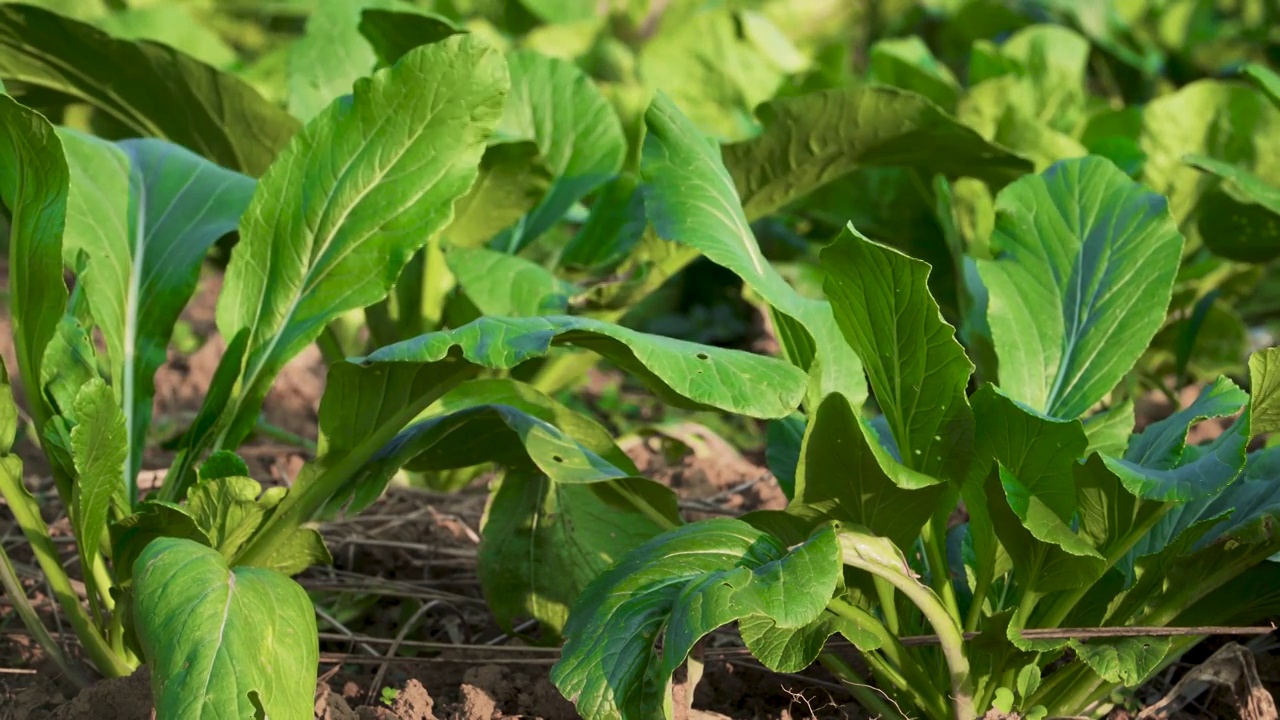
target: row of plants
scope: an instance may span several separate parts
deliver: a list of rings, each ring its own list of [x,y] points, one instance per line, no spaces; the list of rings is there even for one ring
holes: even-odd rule
[[[866,78],[851,77],[830,23],[786,26],[775,3],[759,8],[677,4],[648,32],[649,13],[559,17],[556,3],[525,7],[547,23],[349,2],[318,2],[287,55],[283,98],[239,59],[214,64],[113,28],[121,12],[76,19],[33,6],[0,4],[1,197],[9,213],[9,302],[26,431],[41,447],[73,527],[84,597],[78,594],[13,454],[20,414],[6,375],[0,398],[0,489],[95,670],[110,678],[150,665],[158,716],[310,717],[318,646],[312,599],[289,577],[330,559],[315,523],[366,509],[402,471],[451,487],[496,464],[480,545],[480,584],[499,624],[537,619],[542,641],[566,643],[551,678],[585,718],[671,716],[671,677],[708,633],[732,622],[760,662],[786,673],[820,662],[880,715],[971,718],[993,707],[1035,715],[1091,712],[1175,661],[1200,638],[1158,634],[1159,628],[1253,623],[1277,610],[1276,461],[1266,439],[1278,426],[1279,354],[1259,349],[1242,368],[1249,332],[1275,314],[1265,288],[1280,247],[1279,79],[1261,63],[1173,88],[1175,48],[1130,26],[1100,26],[1051,3],[974,30],[987,2],[879,18],[886,27],[941,22],[938,40],[894,36],[870,44]],[[600,423],[568,407],[562,395],[600,358],[623,370],[667,406],[769,419],[770,465],[790,500],[786,510],[686,523],[671,489],[645,478]],[[151,423],[155,376],[207,257],[226,263],[216,323],[227,349],[160,488],[144,496],[137,483]],[[783,352],[777,359],[639,331],[655,295],[695,260],[726,268],[769,317]],[[235,451],[257,431],[264,399],[285,364],[315,342],[329,361],[316,453],[289,486],[264,490]],[[1204,382],[1197,400],[1135,433],[1135,400],[1151,387],[1171,395],[1190,381]],[[0,575],[33,635],[76,676],[26,600],[6,557]],[[825,644],[837,633],[858,647],[886,701]],[[1238,417],[1209,444],[1187,444],[1196,422]],[[685,75],[692,46],[713,54],[704,77]],[[1089,639],[1067,638],[1061,628],[1114,629]],[[565,44],[582,50],[566,59],[543,51]],[[903,645],[913,635],[937,636],[932,645]]]

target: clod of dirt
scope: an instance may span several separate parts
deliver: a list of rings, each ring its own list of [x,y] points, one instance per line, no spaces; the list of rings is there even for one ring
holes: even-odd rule
[[[327,684],[318,688],[314,711],[315,720],[359,720],[359,716],[350,707],[342,696],[332,691]]]
[[[400,720],[436,720],[433,712],[434,702],[423,685],[417,679],[410,679],[398,693],[392,705],[391,710]]]
[[[462,694],[462,701],[454,716],[454,720],[491,720],[496,714],[497,703],[486,690],[469,684],[463,684],[460,689]]]
[[[59,708],[52,716],[53,720],[140,720],[154,717],[149,670],[144,666],[129,677],[104,680],[94,684],[79,693],[75,699]]]

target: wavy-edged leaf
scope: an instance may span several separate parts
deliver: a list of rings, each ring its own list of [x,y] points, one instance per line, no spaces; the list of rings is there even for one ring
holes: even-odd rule
[[[647,134],[644,141],[641,167],[646,215],[661,238],[693,247],[712,261],[734,272],[778,312],[794,319],[811,334],[816,349],[815,402],[829,392],[844,392],[855,405],[866,399],[862,363],[843,338],[827,302],[801,297],[764,258],[740,205],[733,182],[719,158],[717,148],[687,119],[664,94],[657,94],[646,114]]]
[[[987,384],[973,397],[974,413],[978,420],[982,452],[996,458],[999,470],[987,482],[988,502],[996,533],[1014,561],[1014,570],[1027,591],[1046,592],[1080,586],[1099,576],[1105,568],[1104,560],[1087,537],[1075,533],[1072,524],[1078,501],[1073,469],[1088,443],[1083,427],[1078,420],[1055,420],[1030,412]]]
[[[114,501],[120,509],[128,507],[125,473],[128,448],[125,419],[111,389],[101,379],[94,379],[81,388],[75,399],[75,415],[78,423],[70,431],[72,455],[78,477],[73,486],[72,518],[82,566],[93,567],[98,561],[98,549],[107,529],[108,513]],[[94,599],[107,589],[97,587],[96,577],[86,572],[85,583]]]
[[[675,494],[667,487],[639,477],[578,484],[562,484],[531,468],[507,470],[493,489],[482,531],[478,573],[486,599],[498,622],[510,631],[518,619],[532,617],[553,633],[560,633],[569,616],[570,607],[587,585],[628,552],[681,522]]]
[[[758,219],[862,166],[912,166],[927,174],[976,177],[999,187],[1032,170],[1030,162],[988,141],[921,95],[895,88],[866,85],[822,91],[770,101],[756,110],[766,129],[757,137],[724,147],[724,161],[748,219]]]
[[[1124,455],[1127,450],[1135,421],[1135,407],[1132,399],[1126,399],[1122,403],[1083,419],[1084,430],[1089,443],[1084,453],[1085,457],[1097,453],[1119,457]]]
[[[578,200],[613,177],[622,166],[627,145],[620,121],[611,106],[588,75],[570,62],[526,50],[510,53],[507,59],[511,74],[511,93],[497,132],[504,137],[533,140],[537,143],[543,160],[555,179],[546,196],[510,234],[499,241],[505,249],[513,252],[523,247],[547,230]]]
[[[1227,378],[1222,377],[1204,388],[1193,403],[1163,420],[1151,424],[1133,438],[1123,458],[1101,457],[1107,466],[1136,497],[1164,502],[1183,502],[1215,495],[1235,480],[1245,465],[1247,443],[1250,436],[1248,411],[1208,445],[1188,447],[1186,443],[1187,432],[1193,424],[1204,419],[1229,416],[1241,411],[1249,397]]]
[[[766,464],[789,500],[794,499],[798,464],[801,456],[803,440],[807,425],[805,416],[799,413],[795,413],[784,418],[768,421],[767,428]]]
[[[445,256],[449,269],[468,298],[483,315],[515,317],[562,313],[567,309],[569,298],[577,292],[573,285],[559,278],[543,266],[521,257],[483,248],[458,247],[451,250]]]
[[[799,672],[810,666],[824,649],[829,638],[838,633],[863,652],[878,649],[881,645],[879,638],[872,632],[860,627],[850,620],[836,615],[829,611],[824,611],[814,622],[799,628],[782,628],[766,615],[752,615],[739,620],[738,629],[744,642],[754,657],[774,672],[787,673]]]
[[[224,558],[215,550],[188,539],[160,538],[150,543],[134,563],[133,617],[139,642],[152,673],[152,689],[158,716],[177,718],[258,717],[255,707],[275,719],[298,720],[312,717],[319,645],[314,613],[307,593],[284,575],[259,568],[229,568]]]
[[[1156,98],[1143,106],[1140,148],[1147,156],[1143,176],[1143,181],[1168,198],[1173,217],[1180,223],[1189,217],[1204,194],[1212,186],[1212,179],[1184,162],[1187,154],[1206,155],[1226,163],[1243,163],[1246,169],[1265,181],[1280,182],[1280,109],[1259,91],[1241,84],[1216,80],[1200,80],[1185,85],[1176,92]]]
[[[1206,246],[1220,257],[1246,262],[1265,263],[1280,257],[1280,187],[1264,180],[1235,164],[1220,161],[1201,155],[1189,155],[1184,160],[1191,166],[1223,179],[1222,189],[1209,192],[1202,197],[1197,217],[1198,230]]]
[[[821,252],[821,263],[826,272],[824,287],[842,334],[862,361],[873,391],[886,420],[903,465],[924,475],[957,483],[966,475],[972,455],[974,420],[965,393],[973,367],[928,290],[929,265],[864,237],[850,227]]]
[[[1101,638],[1086,640],[1074,640],[1069,643],[1077,657],[1091,668],[1106,682],[1119,684],[1125,687],[1136,687],[1141,685],[1149,675],[1161,666],[1171,650],[1173,637],[1132,637],[1128,638]]]
[[[457,358],[485,368],[505,370],[547,354],[552,346],[570,346],[596,352],[645,382],[664,402],[695,409],[714,409],[761,418],[784,417],[798,405],[806,383],[803,372],[782,360],[638,332],[612,323],[576,316],[546,316],[523,318],[484,317],[458,328],[427,334],[382,348],[351,363],[371,369],[393,365],[415,366]]]
[[[172,48],[151,42],[116,39],[89,25],[35,7],[6,3],[0,10],[0,78],[52,90],[94,106],[137,135],[166,138],[222,165],[256,177],[262,174],[300,126],[286,112],[259,96],[251,87],[233,75],[223,73]]]
[[[353,100],[336,102],[317,118],[289,145],[261,183],[241,223],[241,240],[231,258],[217,311],[218,329],[228,338],[247,328],[249,337],[240,391],[225,411],[223,437],[233,446],[251,430],[270,384],[285,362],[319,335],[328,323],[344,312],[366,306],[384,298],[412,254],[451,219],[454,202],[473,185],[486,140],[500,116],[508,80],[500,54],[467,34],[412,50],[396,65],[356,84]]]
[[[824,398],[814,411],[805,432],[796,474],[794,502],[789,504],[787,512],[814,522],[827,519],[864,526],[876,534],[887,537],[900,547],[910,546],[928,519],[937,509],[945,486],[933,478],[920,476],[904,467],[882,447],[873,430],[859,418],[846,398],[842,394],[834,393]]]
[[[44,376],[42,368],[46,348],[53,339],[66,307],[68,295],[63,277],[62,242],[66,213],[69,176],[61,144],[52,126],[39,114],[22,106],[7,95],[0,96],[0,197],[9,213],[9,307],[19,374],[27,388],[32,418],[41,432],[49,411],[38,386]]]
[[[658,537],[635,550],[590,584],[575,604],[565,634],[567,640],[560,660],[552,670],[552,680],[584,718],[659,718],[671,716],[670,678],[699,639],[718,627],[739,619],[763,614],[784,629],[804,627],[818,619],[836,587],[841,570],[840,551],[833,528],[827,526],[790,552],[776,539],[734,519],[713,519],[688,525]]]
[[[64,249],[67,258],[83,254],[85,265],[82,281],[90,310],[107,346],[114,388],[125,412],[129,433],[126,471],[130,485],[141,464],[143,446],[152,411],[155,373],[166,360],[168,346],[176,321],[194,292],[204,256],[217,239],[234,230],[256,187],[251,178],[215,165],[179,145],[157,139],[137,139],[115,144],[65,129],[61,134],[71,176]]]
[[[1010,398],[1048,416],[1065,419],[1078,419],[1115,387],[1140,356],[1164,320],[1183,244],[1163,199],[1134,182],[1107,160],[1092,157],[1059,162],[1040,175],[1026,177],[1005,188],[997,198],[997,221],[991,244],[995,260],[979,262],[979,271],[989,293],[988,317],[999,362],[1000,388]]]

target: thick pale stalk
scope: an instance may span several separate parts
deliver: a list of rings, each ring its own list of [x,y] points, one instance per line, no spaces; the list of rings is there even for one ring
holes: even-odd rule
[[[900,552],[887,539],[856,532],[845,532],[840,535],[844,563],[886,579],[918,607],[933,627],[949,669],[953,710],[956,720],[974,720],[975,714],[971,672],[965,652],[963,632],[958,619],[950,613],[942,602],[932,590],[915,579]]]

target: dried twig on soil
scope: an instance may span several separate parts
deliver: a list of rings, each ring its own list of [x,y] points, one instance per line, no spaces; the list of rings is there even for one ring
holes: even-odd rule
[[[1162,699],[1143,710],[1138,716],[1138,720],[1161,720],[1168,718],[1213,685],[1225,686],[1232,692],[1240,720],[1274,720],[1278,716],[1275,701],[1260,681],[1252,652],[1237,643],[1229,643],[1218,650],[1207,660],[1187,673]]]

